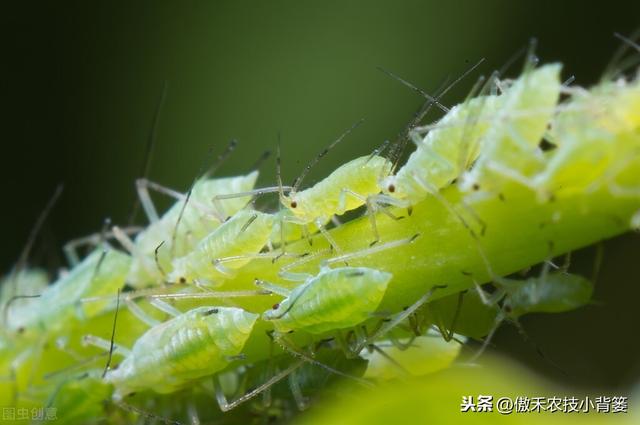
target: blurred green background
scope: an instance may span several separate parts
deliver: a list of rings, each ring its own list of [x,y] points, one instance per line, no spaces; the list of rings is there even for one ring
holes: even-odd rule
[[[134,199],[134,179],[140,175],[153,115],[165,80],[169,87],[161,118],[150,178],[179,190],[186,190],[213,148],[219,153],[232,137],[240,141],[239,147],[221,169],[219,174],[245,173],[265,149],[275,149],[277,132],[281,131],[285,182],[291,181],[308,161],[358,118],[366,122],[316,166],[306,184],[312,183],[349,158],[368,153],[385,140],[395,136],[422,101],[418,96],[375,68],[382,65],[431,92],[448,76],[456,76],[484,56],[487,60],[479,70],[445,97],[445,105],[460,101],[477,77],[501,66],[534,35],[539,41],[538,54],[543,61],[563,61],[565,78],[575,74],[577,83],[587,85],[596,81],[619,42],[611,36],[614,31],[628,34],[640,24],[640,2],[609,2],[590,5],[580,2],[449,1],[326,1],[318,2],[280,1],[150,2],[22,2],[3,6],[1,15],[2,77],[2,222],[1,267],[7,271],[18,256],[36,217],[59,182],[65,183],[65,192],[36,245],[32,262],[54,269],[63,265],[59,248],[64,241],[99,230],[105,216],[124,224]],[[639,347],[636,325],[640,323],[637,261],[640,244],[638,235],[627,235],[605,244],[605,261],[594,305],[570,314],[529,317],[523,323],[533,339],[562,372],[543,359],[508,326],[497,336],[495,345],[562,383],[593,387],[625,387],[640,379]],[[576,254],[576,270],[589,274],[593,248]],[[261,186],[275,183],[273,158],[262,167]]]

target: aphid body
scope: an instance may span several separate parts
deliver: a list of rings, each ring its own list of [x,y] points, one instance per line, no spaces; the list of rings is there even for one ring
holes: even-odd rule
[[[325,268],[317,275],[309,278],[302,284],[298,286],[281,302],[275,305],[273,309],[263,313],[262,320],[271,321],[278,332],[283,333],[293,330],[299,330],[314,334],[319,334],[334,330],[352,327],[370,318],[380,304],[392,275],[386,272],[374,269],[362,267],[342,267],[333,269]]]
[[[523,150],[529,155],[536,149],[554,110],[560,88],[558,77],[560,66],[554,64],[527,71],[500,94],[479,96],[454,107],[421,139],[416,131],[409,132],[416,145],[416,149],[396,175],[388,177],[381,182],[384,195],[379,199],[384,203],[405,207],[415,204],[461,177],[464,188],[477,187],[491,181],[487,177],[487,167],[505,161],[512,165],[511,159],[522,157]],[[519,156],[512,155],[515,149]]]
[[[251,261],[252,256],[259,253],[269,240],[275,219],[273,215],[247,209],[240,211],[200,241],[188,255],[174,260],[173,265],[173,270],[168,277],[170,282],[192,283],[193,282],[210,286],[216,286],[223,280],[227,279],[234,270],[240,268]],[[218,264],[217,260],[236,256],[233,261]]]
[[[341,166],[324,179],[313,186],[298,192],[293,190],[287,195],[281,194],[281,203],[292,212],[294,217],[290,221],[302,224],[326,222],[334,215],[340,215],[347,211],[357,208],[365,204],[368,196],[378,194],[379,190],[377,182],[380,176],[385,174],[391,169],[391,164],[387,159],[377,155],[370,155],[357,158],[346,163]]]
[[[115,386],[114,398],[118,400],[130,393],[150,389],[159,393],[170,393],[180,389],[197,379],[219,372],[229,364],[233,357],[240,354],[253,328],[258,316],[238,308],[226,307],[198,307],[151,328],[136,341],[131,351],[120,364],[118,368],[107,372],[105,381]]]
[[[56,331],[64,328],[79,318],[88,318],[97,315],[107,307],[108,301],[87,303],[81,303],[82,298],[110,296],[123,286],[131,263],[131,257],[116,250],[103,251],[97,248],[79,264],[43,291],[39,298],[35,298],[31,308],[22,311],[19,320],[11,321],[11,326],[14,330],[29,331]]]
[[[253,188],[258,176],[258,171],[253,171],[247,175],[241,176],[198,180],[193,187],[189,201],[185,208],[186,199],[179,200],[161,217],[152,223],[135,238],[133,252],[134,260],[127,280],[129,284],[135,287],[141,287],[162,282],[164,277],[158,265],[167,273],[171,272],[173,259],[187,255],[204,238],[221,224],[220,218],[216,217],[214,207],[211,203],[211,199],[215,196],[249,191]],[[223,199],[219,201],[225,212],[232,215],[246,206],[250,200],[249,196]],[[176,230],[176,224],[182,211],[181,222]],[[157,249],[157,265],[154,257]]]
[[[573,310],[586,304],[591,300],[593,285],[589,280],[579,275],[563,272],[552,272],[540,277],[535,277],[523,280],[500,279],[500,291],[505,294],[502,307],[509,317],[517,318],[527,313],[555,313]]]

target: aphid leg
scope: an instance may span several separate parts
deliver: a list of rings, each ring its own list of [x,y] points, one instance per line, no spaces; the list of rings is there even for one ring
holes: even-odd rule
[[[82,337],[82,343],[86,345],[91,345],[96,347],[107,352],[111,350],[111,341],[102,338],[97,336],[88,334]],[[117,344],[113,344],[113,354],[117,354],[125,357],[131,355],[131,351],[123,346]]]
[[[376,344],[370,344],[369,347],[371,350],[377,352],[399,370],[402,375],[406,376],[410,376],[410,374],[404,366],[403,366],[397,361]],[[407,345],[404,349],[408,348]]]
[[[286,377],[295,370],[301,366],[305,362],[302,360],[298,360],[282,371],[272,377],[264,383],[235,400],[229,403],[225,396],[218,378],[214,378],[214,384],[216,400],[221,410],[224,412],[230,411],[239,405],[249,400],[270,388],[275,384]]]
[[[441,334],[444,340],[448,342],[455,338],[454,337],[455,331],[459,317],[461,312],[464,299],[465,291],[461,291],[458,295],[458,298],[455,312],[450,325],[448,331],[443,328],[442,324],[438,324],[438,330]]]
[[[340,254],[342,251],[339,246],[335,240],[330,234],[325,227],[322,219],[320,218],[319,218],[315,220],[315,224],[321,233],[329,243],[336,253]]]
[[[259,296],[272,295],[272,292],[265,290],[239,290],[237,291],[214,291],[191,293],[179,293],[157,294],[145,294],[144,296],[152,300],[157,299],[177,300],[180,299],[220,299],[237,298]]]
[[[478,294],[481,301],[487,306],[492,307],[498,304],[506,295],[506,291],[502,288],[498,288],[495,292],[491,293],[492,294],[486,292],[479,283],[474,280],[474,286]],[[505,279],[497,279],[502,282]]]
[[[495,324],[489,333],[484,339],[481,347],[468,361],[468,363],[473,364],[475,363],[486,350],[490,344],[496,332],[504,320],[504,316],[500,313],[496,318]]]
[[[407,342],[403,342],[397,337],[392,333],[388,333],[388,338],[392,345],[402,351],[406,350],[412,346],[414,341],[417,337],[417,335],[413,334],[408,338]]]
[[[295,401],[298,408],[301,411],[305,410],[309,405],[309,399],[304,396],[298,381],[298,377],[295,370],[288,376],[288,381],[290,389]]]
[[[189,417],[189,421],[191,425],[200,425],[201,423],[195,403],[191,401],[187,403],[187,416]]]
[[[284,297],[289,297],[291,290],[260,279],[255,278],[255,285],[260,287],[267,291]]]
[[[117,226],[113,226],[112,231],[114,237],[122,246],[125,249],[133,256],[141,262],[148,271],[153,272],[155,269],[155,265],[149,263],[152,263],[146,256],[141,253],[135,244],[127,234],[121,228]]]
[[[136,180],[136,187],[144,210],[150,222],[153,223],[159,220],[159,217],[154,205],[150,197],[149,191],[150,189],[170,197],[178,201],[187,201],[187,195],[144,178]],[[189,203],[204,214],[211,215],[216,218],[218,218],[210,207],[201,203],[197,202],[196,203],[192,198]]]
[[[379,245],[374,246],[361,250],[351,252],[324,260],[321,264],[321,267],[326,267],[339,262],[344,262],[356,258],[366,257],[383,251],[401,246],[412,243],[415,240],[421,235],[416,234],[411,237],[389,242]]]
[[[375,239],[369,244],[372,246],[379,242],[380,238],[375,215],[377,209],[371,196],[366,197],[355,192],[347,188],[343,188],[340,193],[338,207],[338,214],[343,214],[346,207],[346,195],[352,196],[366,205],[367,215],[369,218],[372,230]],[[380,209],[385,208],[381,206]]]
[[[174,307],[170,304],[159,299],[150,299],[150,305],[172,317],[176,317],[182,314],[182,312]]]
[[[272,187],[268,187],[256,189],[248,191],[228,194],[217,195],[212,198],[212,202],[214,206],[216,216],[223,221],[228,217],[225,212],[221,200],[240,198],[243,197],[253,197],[271,193],[283,193],[291,190],[291,186],[274,186]]]
[[[161,323],[160,321],[154,318],[149,315],[139,306],[131,299],[125,296],[124,301],[128,310],[138,319],[149,326],[149,327],[153,327]]]
[[[279,269],[278,276],[286,280],[296,282],[303,282],[313,276],[313,275],[309,273],[291,272],[290,270],[315,260],[320,257],[324,256],[332,252],[331,248],[318,251],[311,254],[305,254],[301,255],[299,259],[288,264]]]
[[[136,189],[140,202],[147,217],[150,223],[153,223],[159,220],[159,216],[154,204],[149,193],[149,189],[153,189],[160,193],[164,194],[179,200],[184,200],[185,195],[174,190],[153,182],[145,178],[136,179]]]
[[[219,258],[212,261],[213,265],[220,273],[232,276],[235,274],[235,270],[224,266],[224,263],[239,261],[243,260],[264,259],[268,259],[272,260],[272,262],[280,258],[285,257],[299,258],[301,255],[290,253],[284,253],[267,252],[269,253],[245,254],[239,255]]]
[[[279,334],[274,332],[273,337],[275,342],[285,351],[292,356],[319,367],[329,372],[355,381],[365,386],[371,386],[372,384],[368,380],[351,375],[338,370],[319,361],[301,351],[285,335]]]
[[[359,351],[366,346],[373,343],[405,320],[419,308],[430,300],[434,292],[438,289],[447,288],[443,285],[437,285],[433,287],[413,304],[398,314],[392,319],[384,323],[384,325],[368,338],[362,346],[358,347],[357,351]]]
[[[90,247],[94,247],[98,245],[102,242],[102,239],[111,239],[116,237],[112,231],[108,231],[106,232],[98,232],[85,236],[73,239],[67,242],[63,247],[63,251],[68,264],[73,268],[82,261],[80,260],[79,249],[86,246]],[[119,229],[126,235],[129,236],[138,233],[142,228],[138,226],[130,226]]]

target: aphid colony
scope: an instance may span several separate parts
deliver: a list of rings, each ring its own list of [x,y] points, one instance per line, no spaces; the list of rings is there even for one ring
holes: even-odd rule
[[[141,230],[113,227],[90,239],[96,247],[83,258],[69,248],[72,268],[49,286],[39,270],[18,269],[2,287],[3,314],[0,341],[4,405],[65,405],[70,413],[96,415],[91,409],[74,406],[64,395],[100,386],[117,407],[161,419],[180,413],[154,403],[152,393],[169,394],[183,390],[210,394],[224,412],[263,393],[262,407],[273,403],[271,392],[278,381],[289,376],[289,386],[298,407],[306,407],[305,390],[313,387],[317,370],[368,385],[362,358],[376,352],[401,371],[406,371],[384,347],[408,351],[416,341],[424,341],[430,329],[437,329],[447,341],[459,341],[462,334],[476,339],[492,334],[504,319],[515,323],[526,312],[567,311],[589,302],[592,283],[563,269],[550,272],[546,264],[540,277],[519,281],[495,276],[482,252],[481,237],[460,211],[473,212],[473,202],[500,194],[501,185],[516,183],[534,191],[544,203],[560,192],[576,190],[593,174],[604,168],[616,171],[597,181],[622,196],[638,196],[639,186],[627,172],[640,153],[640,83],[621,80],[605,83],[592,91],[571,88],[560,83],[560,65],[537,66],[529,59],[521,76],[514,80],[503,80],[496,74],[478,84],[478,93],[450,110],[428,95],[423,109],[438,104],[446,114],[433,125],[410,125],[405,135],[416,145],[405,164],[397,169],[399,141],[385,158],[384,148],[347,162],[317,184],[301,190],[302,181],[317,158],[289,188],[281,183],[278,158],[278,186],[254,189],[258,171],[242,176],[198,179],[186,195],[141,179],[138,185],[140,200],[151,224]],[[491,295],[477,285],[477,292],[450,294],[444,281],[401,311],[380,310],[387,290],[395,279],[384,267],[366,267],[350,264],[370,254],[399,249],[426,235],[408,234],[401,240],[387,240],[375,223],[381,215],[397,220],[426,198],[436,198],[469,230],[496,289]],[[361,249],[346,252],[331,234],[332,218],[362,207],[371,222],[372,232],[362,237]],[[276,191],[281,204],[278,212],[258,211],[251,202],[254,196]],[[158,215],[147,190],[155,189],[174,197],[177,201],[164,215]],[[247,288],[237,282],[238,272],[262,265],[271,272],[255,276],[255,286]],[[440,192],[454,184],[465,195],[455,207]],[[248,346],[270,347],[271,357],[254,359],[245,354]],[[456,322],[470,310],[483,310],[486,321]],[[243,297],[252,297],[268,307],[259,311],[241,308]],[[626,164],[611,164],[618,149],[628,152]],[[198,423],[197,409],[185,402],[192,422]],[[557,105],[562,93],[573,95],[570,101]],[[139,408],[128,403],[140,396]]]

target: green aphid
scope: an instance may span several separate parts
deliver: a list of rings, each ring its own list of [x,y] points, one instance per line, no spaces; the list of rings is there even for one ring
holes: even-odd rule
[[[198,307],[153,327],[140,337],[117,368],[106,372],[105,381],[115,386],[114,399],[118,400],[130,393],[145,390],[152,390],[158,393],[170,393],[178,390],[203,377],[215,374],[228,366],[235,356],[240,354],[259,315],[237,308],[225,307]]]
[[[80,263],[43,291],[38,298],[34,298],[28,309],[21,311],[20,317],[10,323],[11,329],[25,334],[45,332],[56,332],[64,329],[75,321],[93,317],[103,311],[107,306],[109,301],[86,303],[81,302],[83,298],[110,296],[116,293],[124,284],[131,262],[131,257],[116,250],[106,250],[96,249]]]
[[[250,200],[250,196],[234,197],[218,201],[215,206],[211,201],[214,196],[231,194],[249,191],[253,188],[259,173],[254,171],[246,175],[222,178],[200,179],[194,185],[185,208],[186,195],[173,194],[181,198],[162,216],[158,218],[155,208],[147,206],[149,202],[143,202],[151,223],[131,241],[124,233],[115,229],[116,237],[131,253],[134,258],[127,282],[134,287],[141,287],[163,283],[166,277],[165,273],[171,272],[173,259],[187,255],[197,246],[199,242],[224,222],[224,218],[219,216],[219,211],[223,210],[227,214],[232,215],[244,208]]]
[[[173,261],[173,270],[168,276],[168,281],[180,283],[193,283],[205,286],[219,286],[221,282],[233,275],[234,271],[249,263],[252,259],[260,257],[260,252],[269,241],[275,220],[273,215],[247,209],[239,211],[231,218],[200,241],[188,255]]]
[[[310,277],[302,284],[289,293],[285,299],[270,310],[263,313],[262,319],[272,322],[277,332],[284,333],[295,330],[316,334],[352,327],[370,318],[378,307],[385,293],[392,274],[383,271],[362,267],[343,267],[333,269],[325,268],[318,275]],[[274,285],[267,285],[266,289],[273,289]]]

